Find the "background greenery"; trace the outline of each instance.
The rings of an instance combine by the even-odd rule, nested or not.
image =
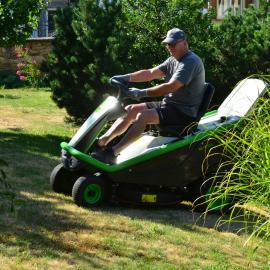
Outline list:
[[[7,88],[7,89],[23,87],[25,83],[18,78],[20,77],[16,74],[14,74],[14,72],[3,70],[4,71],[0,71],[0,88]]]
[[[210,65],[206,65],[206,69],[210,69],[210,73],[207,78],[214,83],[218,91],[219,98],[222,100],[238,81],[253,74],[269,74],[270,70],[270,2],[260,1],[260,9],[250,5],[241,15],[234,15],[230,13],[222,20],[221,24],[215,26],[215,35],[212,41],[214,44],[210,45],[215,51],[213,61]]]
[[[104,1],[104,5],[101,9],[97,1],[79,1],[79,7],[71,10],[67,8],[58,11],[55,18],[56,28],[56,36],[53,42],[54,48],[54,52],[50,57],[46,69],[49,73],[49,78],[50,84],[53,90],[53,99],[60,108],[65,107],[69,115],[77,121],[85,118],[91,110],[99,104],[102,99],[105,92],[103,88],[108,77],[105,74],[112,73],[117,63],[112,61],[110,48],[108,48],[112,31],[116,31],[115,26],[116,15],[119,11],[120,6],[114,1]],[[88,43],[88,46],[83,45]]]
[[[24,44],[26,39],[31,35],[33,31],[37,26],[40,12],[41,8],[45,6],[45,1],[41,0],[14,1],[7,0],[1,0],[0,5],[0,30],[0,47],[11,47],[20,44]]]
[[[187,32],[190,48],[198,54],[203,59],[206,69],[206,79],[216,86],[216,92],[212,104],[219,104],[238,81],[254,73],[267,74],[270,64],[270,38],[269,9],[270,3],[264,0],[260,1],[260,8],[251,6],[241,14],[235,15],[231,14],[218,24],[214,23],[212,19],[214,15],[213,10],[203,15],[202,10],[207,2],[202,0],[196,1],[179,0],[167,1],[163,0],[159,1],[152,0],[146,1],[139,0],[133,1],[126,0],[118,1],[102,1],[102,4],[96,1],[84,1],[80,0],[74,9],[68,9],[60,10],[56,17],[56,35],[53,52],[47,64],[50,84],[53,92],[53,98],[60,108],[65,107],[73,120],[80,121],[86,117],[91,112],[110,89],[107,84],[108,78],[116,74],[127,73],[135,70],[152,67],[164,61],[168,55],[161,41],[167,30],[176,26],[183,29]]]

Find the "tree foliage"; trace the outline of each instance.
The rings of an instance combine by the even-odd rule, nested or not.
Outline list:
[[[221,100],[227,95],[226,89],[231,89],[240,80],[253,74],[268,74],[270,66],[270,3],[266,1],[260,1],[261,6],[258,8],[251,6],[244,11],[243,14],[235,14],[229,13],[220,24],[216,26],[215,34],[212,38],[211,47],[215,50],[213,61],[211,66],[206,67],[211,70],[211,80],[219,91]]]
[[[65,107],[71,117],[76,120],[84,119],[97,105],[108,88],[107,81],[110,76],[120,73],[126,73],[139,69],[150,67],[160,63],[166,59],[167,55],[165,48],[161,43],[163,37],[169,29],[176,26],[185,29],[188,35],[192,49],[198,50],[202,54],[207,54],[208,50],[204,42],[212,31],[211,14],[203,15],[201,11],[205,1],[190,1],[184,0],[167,1],[163,0],[159,1],[152,0],[146,1],[139,0],[135,1],[124,0],[102,1],[80,0],[74,10],[66,9],[58,12],[56,19],[56,35],[53,52],[48,63],[49,75],[53,92],[53,98],[60,107]]]
[[[49,76],[53,93],[53,98],[60,107],[65,107],[72,118],[76,120],[85,119],[95,108],[109,88],[107,84],[108,78],[114,75],[151,67],[161,63],[167,58],[168,54],[161,42],[167,31],[174,27],[179,27],[187,33],[190,49],[196,52],[203,60],[206,70],[206,80],[215,85],[216,91],[213,104],[221,103],[238,81],[254,73],[266,73],[269,66],[270,31],[269,16],[269,2],[261,0],[261,8],[250,7],[242,14],[236,15],[230,14],[219,24],[213,23],[212,19],[215,12],[211,11],[206,14],[202,11],[208,1],[200,0],[195,1],[185,0],[160,1],[154,0],[145,1],[141,0],[110,0],[103,1],[79,0],[74,10],[67,9],[60,11],[56,18],[56,35],[53,52],[48,64]]]
[[[0,3],[0,47],[11,47],[18,44],[23,44],[25,41],[31,34],[36,27],[38,22],[39,16],[40,11],[43,6],[43,0],[27,0],[23,1],[9,0],[1,0]]]
[[[58,11],[55,21],[57,32],[53,43],[54,49],[45,68],[49,71],[49,78],[53,93],[52,97],[59,107],[65,107],[72,119],[76,121],[80,121],[86,117],[100,102],[106,90],[107,79],[118,69],[119,60],[117,60],[115,50],[119,50],[118,44],[119,40],[115,39],[118,25],[116,20],[121,12],[121,7],[117,1],[99,1],[89,1],[80,0],[74,9],[66,8]]]
[[[133,64],[133,69],[149,67],[159,64],[167,58],[168,54],[161,42],[169,29],[176,27],[183,29],[187,35],[189,43],[191,49],[198,53],[202,57],[209,53],[206,44],[206,42],[211,35],[213,27],[211,20],[213,16],[212,11],[204,15],[202,11],[207,1],[200,0],[196,1],[184,0],[175,0],[171,1],[161,0],[160,1],[152,0],[147,1],[139,0],[133,1],[127,0],[123,2],[124,11],[127,21],[123,26],[132,39],[131,46],[129,50],[129,62]]]

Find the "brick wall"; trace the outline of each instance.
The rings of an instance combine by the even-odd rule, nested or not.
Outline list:
[[[32,38],[27,40],[25,47],[29,50],[29,54],[38,62],[36,63],[40,63],[45,59],[46,59],[48,55],[52,48],[51,42],[52,38],[50,37],[48,38]],[[0,70],[5,70],[16,71],[16,66],[18,62],[16,55],[18,51],[19,53],[20,48],[18,47],[15,47],[11,48],[0,48]]]

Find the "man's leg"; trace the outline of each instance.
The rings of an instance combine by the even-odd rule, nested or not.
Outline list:
[[[128,105],[125,109],[126,109],[128,114],[125,117],[117,119],[107,132],[102,136],[100,137],[98,141],[98,145],[102,147],[107,145],[108,143],[116,137],[124,133],[129,127],[136,119],[138,113],[142,111],[147,109],[147,105],[145,103],[141,103],[141,104]]]
[[[137,114],[136,120],[133,125],[121,141],[116,145],[111,148],[116,156],[127,146],[136,140],[143,132],[144,131],[147,124],[159,124],[159,116],[156,110],[154,109],[145,109],[147,110],[143,110]]]

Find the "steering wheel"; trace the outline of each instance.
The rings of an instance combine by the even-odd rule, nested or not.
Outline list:
[[[110,78],[109,83],[118,90],[117,97],[117,99],[123,99],[128,98],[127,94],[129,90],[128,86],[125,84],[115,79],[111,79]]]

